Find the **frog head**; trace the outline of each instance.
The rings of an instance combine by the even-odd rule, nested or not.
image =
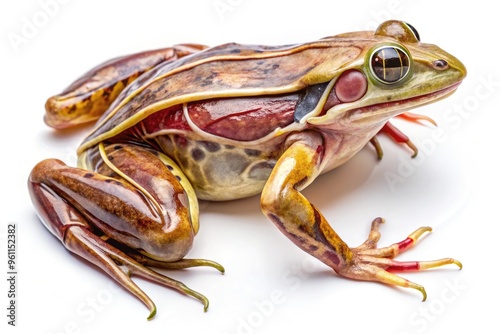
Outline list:
[[[340,68],[331,83],[331,90],[321,113],[307,118],[309,124],[333,126],[338,130],[344,129],[351,131],[356,128],[374,125],[382,125],[389,119],[410,109],[442,99],[455,91],[466,75],[466,68],[458,59],[435,45],[422,43],[416,29],[407,23],[399,21],[385,21],[373,32],[357,32],[338,35],[326,39],[340,39],[351,40],[362,50],[357,57]]]

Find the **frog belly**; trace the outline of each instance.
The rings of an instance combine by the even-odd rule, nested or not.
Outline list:
[[[261,192],[276,162],[275,158],[258,149],[253,149],[220,143],[212,141],[190,139],[186,136],[176,135],[165,135],[155,138],[163,152],[175,160],[194,188],[199,199],[219,201],[238,199],[255,195]]]
[[[252,159],[233,149],[232,151],[219,154],[212,154],[206,157],[206,163],[201,163],[185,172],[193,186],[199,199],[219,201],[237,199],[252,196],[260,193],[264,186],[266,181],[270,174],[275,162],[263,161],[259,159]]]

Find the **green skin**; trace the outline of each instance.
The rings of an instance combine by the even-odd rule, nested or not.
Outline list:
[[[413,245],[430,227],[420,228],[402,241],[385,248],[377,248],[381,218],[374,219],[368,240],[358,248],[349,247],[336,233],[320,212],[300,192],[318,176],[346,162],[370,141],[390,120],[412,108],[441,99],[454,92],[467,73],[459,60],[433,45],[420,43],[415,30],[404,22],[386,21],[374,32],[348,33],[300,45],[277,48],[235,45],[226,45],[207,50],[201,45],[182,45],[167,49],[151,51],[112,60],[92,70],[59,95],[48,99],[46,123],[58,129],[93,120],[103,114],[97,125],[78,150],[79,168],[68,167],[60,161],[52,159],[44,160],[35,166],[29,178],[28,184],[33,203],[42,222],[71,251],[97,265],[147,305],[152,318],[156,311],[155,303],[129,278],[131,274],[147,278],[199,299],[208,308],[208,299],[179,282],[152,271],[147,266],[179,269],[197,266],[211,266],[223,272],[224,268],[216,262],[198,259],[185,259],[198,229],[198,199],[225,200],[261,194],[262,212],[297,246],[331,267],[342,276],[418,289],[426,297],[424,287],[390,273],[394,271],[421,270],[459,262],[450,258],[425,262],[396,262],[392,258]],[[208,99],[219,99],[231,111],[259,96],[300,96],[313,100],[312,108],[295,108],[295,120],[283,126],[273,125],[265,135],[239,140],[230,133],[224,136],[200,127],[188,109],[192,105],[199,107]],[[147,119],[178,105],[185,118],[183,127],[170,123],[153,131],[146,127]],[[374,54],[382,48],[400,51],[400,63],[408,67],[394,72],[383,62],[374,66]],[[268,114],[265,123],[279,124],[280,115]],[[397,80],[388,80],[395,73]],[[245,126],[236,122],[233,126]]]

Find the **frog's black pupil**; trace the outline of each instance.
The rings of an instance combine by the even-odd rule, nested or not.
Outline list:
[[[409,70],[409,58],[407,54],[400,49],[393,47],[386,47],[377,50],[372,56],[371,61],[371,65],[374,75],[383,82],[389,84],[397,82],[406,76]]]
[[[420,41],[420,37],[418,32],[411,24],[407,23],[406,23],[409,28],[411,29],[418,41]]]

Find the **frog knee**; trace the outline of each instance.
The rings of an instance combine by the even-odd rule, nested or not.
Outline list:
[[[143,237],[140,252],[153,259],[168,262],[173,262],[182,259],[189,251],[192,247],[194,236],[194,232],[191,230],[177,229],[177,231],[170,231],[170,233],[149,233]]]

